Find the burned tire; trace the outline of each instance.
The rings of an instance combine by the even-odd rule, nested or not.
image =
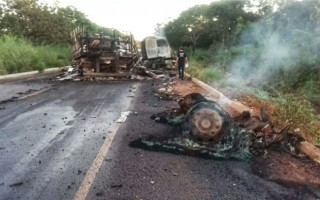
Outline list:
[[[198,142],[214,144],[220,141],[224,136],[227,132],[229,127],[230,121],[229,117],[218,104],[211,102],[202,102],[197,104],[190,108],[186,115],[186,119],[183,125],[183,134]]]

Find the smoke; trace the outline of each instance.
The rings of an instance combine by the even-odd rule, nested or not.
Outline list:
[[[227,82],[232,85],[238,86],[244,88],[248,86],[262,86],[266,84],[276,86],[287,84],[296,85],[300,82],[313,76],[319,72],[320,50],[319,13],[318,15],[319,6],[316,0],[312,1],[291,2],[278,11],[270,15],[265,17],[255,24],[247,31],[242,34],[239,44],[235,48],[237,52],[237,57],[231,62],[230,71]]]
[[[161,37],[166,38],[164,27],[164,24],[158,23],[157,22],[155,29],[154,35],[158,37]]]

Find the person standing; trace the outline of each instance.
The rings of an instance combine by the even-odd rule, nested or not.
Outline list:
[[[188,62],[186,53],[184,51],[182,47],[180,47],[179,50],[178,54],[177,52],[176,65],[178,65],[178,66],[179,77],[182,81],[184,77],[184,75],[185,64]]]

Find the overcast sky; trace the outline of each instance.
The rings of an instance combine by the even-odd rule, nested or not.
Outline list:
[[[114,28],[124,31],[132,32],[136,40],[141,40],[145,37],[154,34],[155,25],[158,23],[166,22],[171,19],[177,18],[181,12],[195,5],[204,4],[208,4],[215,0],[57,0],[61,3],[59,5],[64,7],[71,5],[87,15],[90,20],[97,24],[105,27]],[[49,3],[55,0],[41,0]]]

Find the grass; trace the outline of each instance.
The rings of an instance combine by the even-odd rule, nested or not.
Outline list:
[[[47,68],[61,67],[70,64],[71,58],[71,48],[68,46],[52,46],[54,45],[37,46],[33,45],[30,41],[12,36],[5,35],[0,37],[0,75],[16,73],[37,70],[42,71]]]
[[[187,68],[186,72],[192,75],[192,76],[204,81],[210,84],[211,83],[218,83],[222,81],[224,76],[223,77],[222,71],[217,68],[211,67],[205,67],[207,66],[206,64],[202,62],[199,62],[192,60],[190,61],[189,62],[189,68]]]
[[[291,124],[293,129],[297,129],[297,128],[301,130],[300,134],[306,139],[310,141],[316,145],[320,145],[320,115],[316,114],[312,105],[309,101],[301,97],[297,97],[298,95],[286,95],[282,95],[279,97],[261,96],[257,95],[255,96],[265,102],[265,104],[271,104],[277,107],[269,114],[272,116],[274,124],[279,127],[284,127],[287,125]]]
[[[304,85],[302,89],[302,94],[306,96],[310,101],[320,103],[320,82],[309,80]]]
[[[209,66],[210,60],[210,56],[209,51],[201,49],[198,49],[193,53],[189,50],[187,54],[188,55],[189,63],[189,68],[185,71],[193,76],[208,83],[217,83],[222,81],[224,76],[221,70],[215,67],[211,66]]]

